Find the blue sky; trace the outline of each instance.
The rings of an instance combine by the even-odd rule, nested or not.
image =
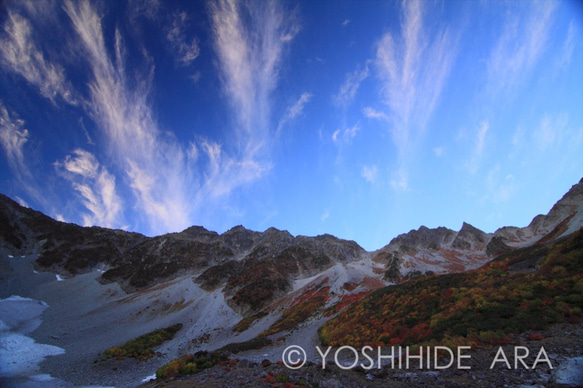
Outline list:
[[[367,250],[379,249],[397,235],[422,226],[460,228],[464,220],[489,233],[504,225],[526,226],[535,215],[545,213],[583,174],[583,3],[574,1],[246,1],[107,1],[7,0],[0,7],[0,191],[26,205],[63,221],[131,230],[150,235],[179,231],[193,224],[221,233],[238,224],[260,232],[272,226],[299,235],[331,234],[358,242]]]

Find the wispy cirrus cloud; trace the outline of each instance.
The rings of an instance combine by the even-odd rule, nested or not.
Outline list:
[[[415,155],[414,148],[420,137],[424,134],[428,120],[431,116],[438,101],[457,55],[457,47],[459,38],[454,35],[449,28],[426,22],[428,15],[428,3],[421,1],[403,2],[403,9],[400,34],[388,32],[381,37],[376,48],[376,67],[378,76],[381,82],[381,95],[385,109],[367,107],[363,112],[366,117],[387,121],[392,139],[397,149],[397,166],[392,186],[397,189],[406,190],[408,186],[408,175],[407,168],[408,160]]]
[[[311,100],[313,96],[311,93],[305,92],[300,97],[295,103],[288,107],[283,117],[279,122],[276,134],[277,137],[284,126],[289,122],[302,115],[303,113],[304,106]]]
[[[10,7],[1,35],[0,57],[3,67],[22,76],[44,96],[55,103],[60,99],[70,104],[78,104],[95,123],[102,135],[94,146],[107,152],[99,157],[110,165],[98,162],[95,155],[77,148],[55,164],[60,175],[69,181],[88,212],[83,217],[83,223],[120,227],[126,210],[140,215],[133,227],[150,234],[179,230],[198,221],[238,188],[262,177],[270,170],[269,144],[275,135],[271,128],[271,94],[276,86],[286,46],[293,40],[300,28],[293,13],[286,13],[276,1],[268,3],[217,1],[209,5],[214,43],[223,87],[231,107],[234,121],[231,142],[223,144],[198,134],[187,146],[182,146],[170,131],[160,131],[149,102],[154,76],[154,65],[145,48],[141,46],[142,64],[132,58],[130,68],[125,40],[121,29],[103,30],[102,15],[94,4],[86,0],[65,0],[59,11],[63,11],[72,24],[62,26],[59,32],[64,32],[64,47],[76,51],[77,65],[86,66],[86,87],[73,91],[65,71],[67,62],[61,55],[52,55],[52,63],[44,57],[35,25]],[[179,65],[189,66],[200,53],[198,41],[187,34],[188,18],[183,12],[172,13],[172,21],[166,29],[162,28]],[[22,151],[28,139],[28,131],[4,109],[3,114],[3,146],[15,169],[24,174],[28,171]],[[158,21],[161,8],[159,1],[132,1],[130,5],[130,22],[140,23],[139,16]],[[311,98],[311,93],[304,93],[286,112],[280,122],[292,120],[300,115]],[[122,209],[119,193],[130,191],[134,198]],[[43,25],[56,21],[47,19]],[[85,127],[80,125],[90,139]]]
[[[115,177],[109,172],[105,166],[101,165],[93,154],[83,149],[76,149],[71,154],[67,155],[64,161],[55,163],[57,169],[72,185],[74,189],[79,195],[84,206],[91,214],[82,214],[83,225],[87,226],[98,225],[106,227],[119,227],[123,224],[122,215],[122,202],[120,197],[116,192]]]
[[[358,68],[353,72],[347,74],[344,82],[341,86],[338,92],[334,97],[334,102],[341,107],[346,108],[353,101],[360,86],[363,81],[369,77],[369,68],[368,63],[362,68]]]
[[[554,19],[553,15],[557,5],[555,1],[533,2],[526,7],[521,7],[519,12],[509,10],[499,38],[492,50],[487,62],[488,88],[495,93],[511,91],[516,85],[520,83],[541,58],[549,43],[549,33]]]
[[[91,70],[91,78],[88,85],[90,94],[89,112],[106,136],[109,153],[120,165],[128,180],[137,202],[137,208],[143,214],[152,233],[165,232],[169,230],[178,230],[189,225],[192,208],[187,194],[192,188],[187,185],[192,182],[185,160],[183,150],[172,138],[162,136],[154,120],[147,100],[151,89],[152,71],[136,79],[128,79],[126,72],[124,43],[119,30],[114,31],[114,58],[111,57],[105,45],[100,16],[88,1],[73,2],[67,1],[64,8],[72,23],[80,48],[84,51]],[[97,217],[101,217],[93,199],[88,198],[89,194],[85,188],[78,186],[76,191],[84,190],[82,194],[86,200],[86,204]],[[111,186],[112,181],[105,174],[98,183],[102,184],[104,189]]]
[[[400,35],[388,33],[382,36],[377,46],[376,59],[378,74],[382,82],[381,91],[384,102],[389,111],[385,114],[391,119],[391,131],[395,144],[402,155],[411,145],[411,137],[422,134],[438,100],[457,54],[457,38],[453,37],[450,29],[445,27],[434,31],[430,34],[426,32],[425,18],[427,13],[424,8],[427,3],[420,1],[411,1],[403,4],[403,11]]]
[[[194,38],[188,38],[186,35],[185,30],[188,24],[188,15],[184,12],[177,12],[172,15],[172,21],[166,33],[166,38],[169,43],[174,54],[177,64],[181,66],[189,66],[200,54],[200,49],[198,39]]]
[[[40,203],[46,203],[46,195],[43,195],[36,181],[34,166],[36,161],[34,154],[34,150],[29,146],[31,135],[29,131],[25,126],[25,122],[15,113],[8,110],[0,100],[0,144],[3,149],[7,159],[9,167],[20,189],[27,193],[31,198]]]
[[[488,121],[482,121],[476,131],[473,140],[474,144],[472,150],[472,154],[466,165],[471,174],[475,174],[480,166],[484,152],[485,147],[487,143],[487,135],[490,127]]]
[[[73,105],[77,104],[75,93],[71,85],[66,79],[63,67],[48,60],[41,49],[35,42],[33,35],[33,30],[29,21],[14,10],[8,9],[7,16],[0,42],[0,60],[3,67],[23,77],[43,95],[54,103],[59,99]]]
[[[211,3],[211,17],[213,24],[215,50],[219,58],[219,64],[225,90],[232,107],[239,129],[236,134],[237,141],[247,159],[254,159],[265,147],[265,143],[269,138],[270,101],[269,96],[277,84],[283,51],[286,44],[292,40],[299,30],[299,26],[292,17],[286,15],[277,2],[239,2],[224,0],[219,0]]]
[[[262,2],[218,0],[210,4],[210,14],[213,26],[214,48],[219,59],[218,63],[224,90],[230,104],[235,122],[234,141],[230,146],[238,157],[230,157],[221,151],[221,159],[215,159],[213,163],[220,164],[219,172],[213,175],[212,182],[224,182],[215,186],[232,188],[258,179],[272,168],[267,154],[268,144],[272,141],[273,135],[270,130],[271,110],[271,94],[277,84],[280,69],[286,45],[293,40],[300,28],[293,14],[288,14],[274,1]],[[293,109],[286,113],[288,120],[300,113],[303,106],[312,95],[304,94]],[[210,194],[217,192],[214,188],[209,187]]]
[[[4,105],[0,102],[0,141],[5,152],[9,166],[20,182],[29,179],[31,175],[30,171],[25,161],[24,146],[27,142],[29,137],[29,131],[24,126],[24,121],[15,116],[8,111]]]
[[[568,29],[566,38],[562,48],[561,53],[557,60],[557,66],[562,69],[567,68],[570,64],[577,44],[575,23],[571,22]]]
[[[299,116],[303,113],[303,109],[306,104],[310,101],[313,96],[311,93],[306,92],[302,94],[298,100],[290,107],[288,109],[285,116],[286,118],[293,119]]]

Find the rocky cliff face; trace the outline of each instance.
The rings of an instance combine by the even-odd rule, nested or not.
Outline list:
[[[428,274],[436,274],[466,271],[479,267],[493,258],[512,249],[550,242],[567,235],[583,227],[583,179],[572,187],[552,208],[547,215],[537,215],[527,227],[504,227],[493,233],[486,233],[464,222],[461,228],[458,232],[442,227],[430,229],[423,226],[395,238],[386,246],[375,253],[373,260],[386,265],[385,280],[396,282]]]

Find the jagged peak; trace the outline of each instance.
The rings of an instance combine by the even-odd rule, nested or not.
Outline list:
[[[474,249],[481,250],[485,249],[486,245],[489,241],[491,237],[490,235],[475,227],[468,223],[463,222],[462,226],[452,243],[452,248],[465,249]]]
[[[216,232],[207,230],[207,229],[202,226],[193,225],[185,229],[181,232],[179,233],[184,234],[197,234],[195,235],[202,234],[211,234],[218,235]]]
[[[461,228],[458,233],[458,235],[463,234],[483,235],[486,234],[486,233],[470,224],[464,221]]]
[[[264,231],[263,234],[283,234],[293,237],[289,231],[285,230],[281,230],[275,227],[270,227]]]
[[[242,225],[238,225],[234,226],[222,234],[227,234],[244,231],[250,231]]]

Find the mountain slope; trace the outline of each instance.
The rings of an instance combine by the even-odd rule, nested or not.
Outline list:
[[[372,345],[406,345],[434,343],[456,345],[475,345],[507,343],[512,335],[528,330],[546,328],[549,324],[564,322],[579,323],[582,317],[583,299],[583,228],[574,233],[551,243],[522,248],[501,256],[478,269],[460,274],[451,274],[431,277],[377,290],[361,301],[357,302],[323,325],[320,334],[323,344],[332,346],[349,345],[355,346]]]
[[[5,196],[0,196],[0,220],[3,226],[0,230],[0,245],[14,254],[39,253],[39,258],[35,262],[37,270],[53,271],[64,277],[69,277],[98,269],[103,272],[98,281],[104,283],[117,282],[127,292],[135,292],[184,275],[192,275],[197,283],[208,292],[222,287],[228,303],[242,315],[255,313],[293,289],[293,281],[311,277],[339,263],[348,263],[362,259],[366,253],[358,244],[328,235],[313,237],[293,236],[287,232],[271,228],[262,233],[248,230],[239,225],[220,235],[200,227],[191,227],[182,232],[153,237],[148,237],[135,233],[94,227],[88,228],[56,221],[38,212],[22,207]]]

